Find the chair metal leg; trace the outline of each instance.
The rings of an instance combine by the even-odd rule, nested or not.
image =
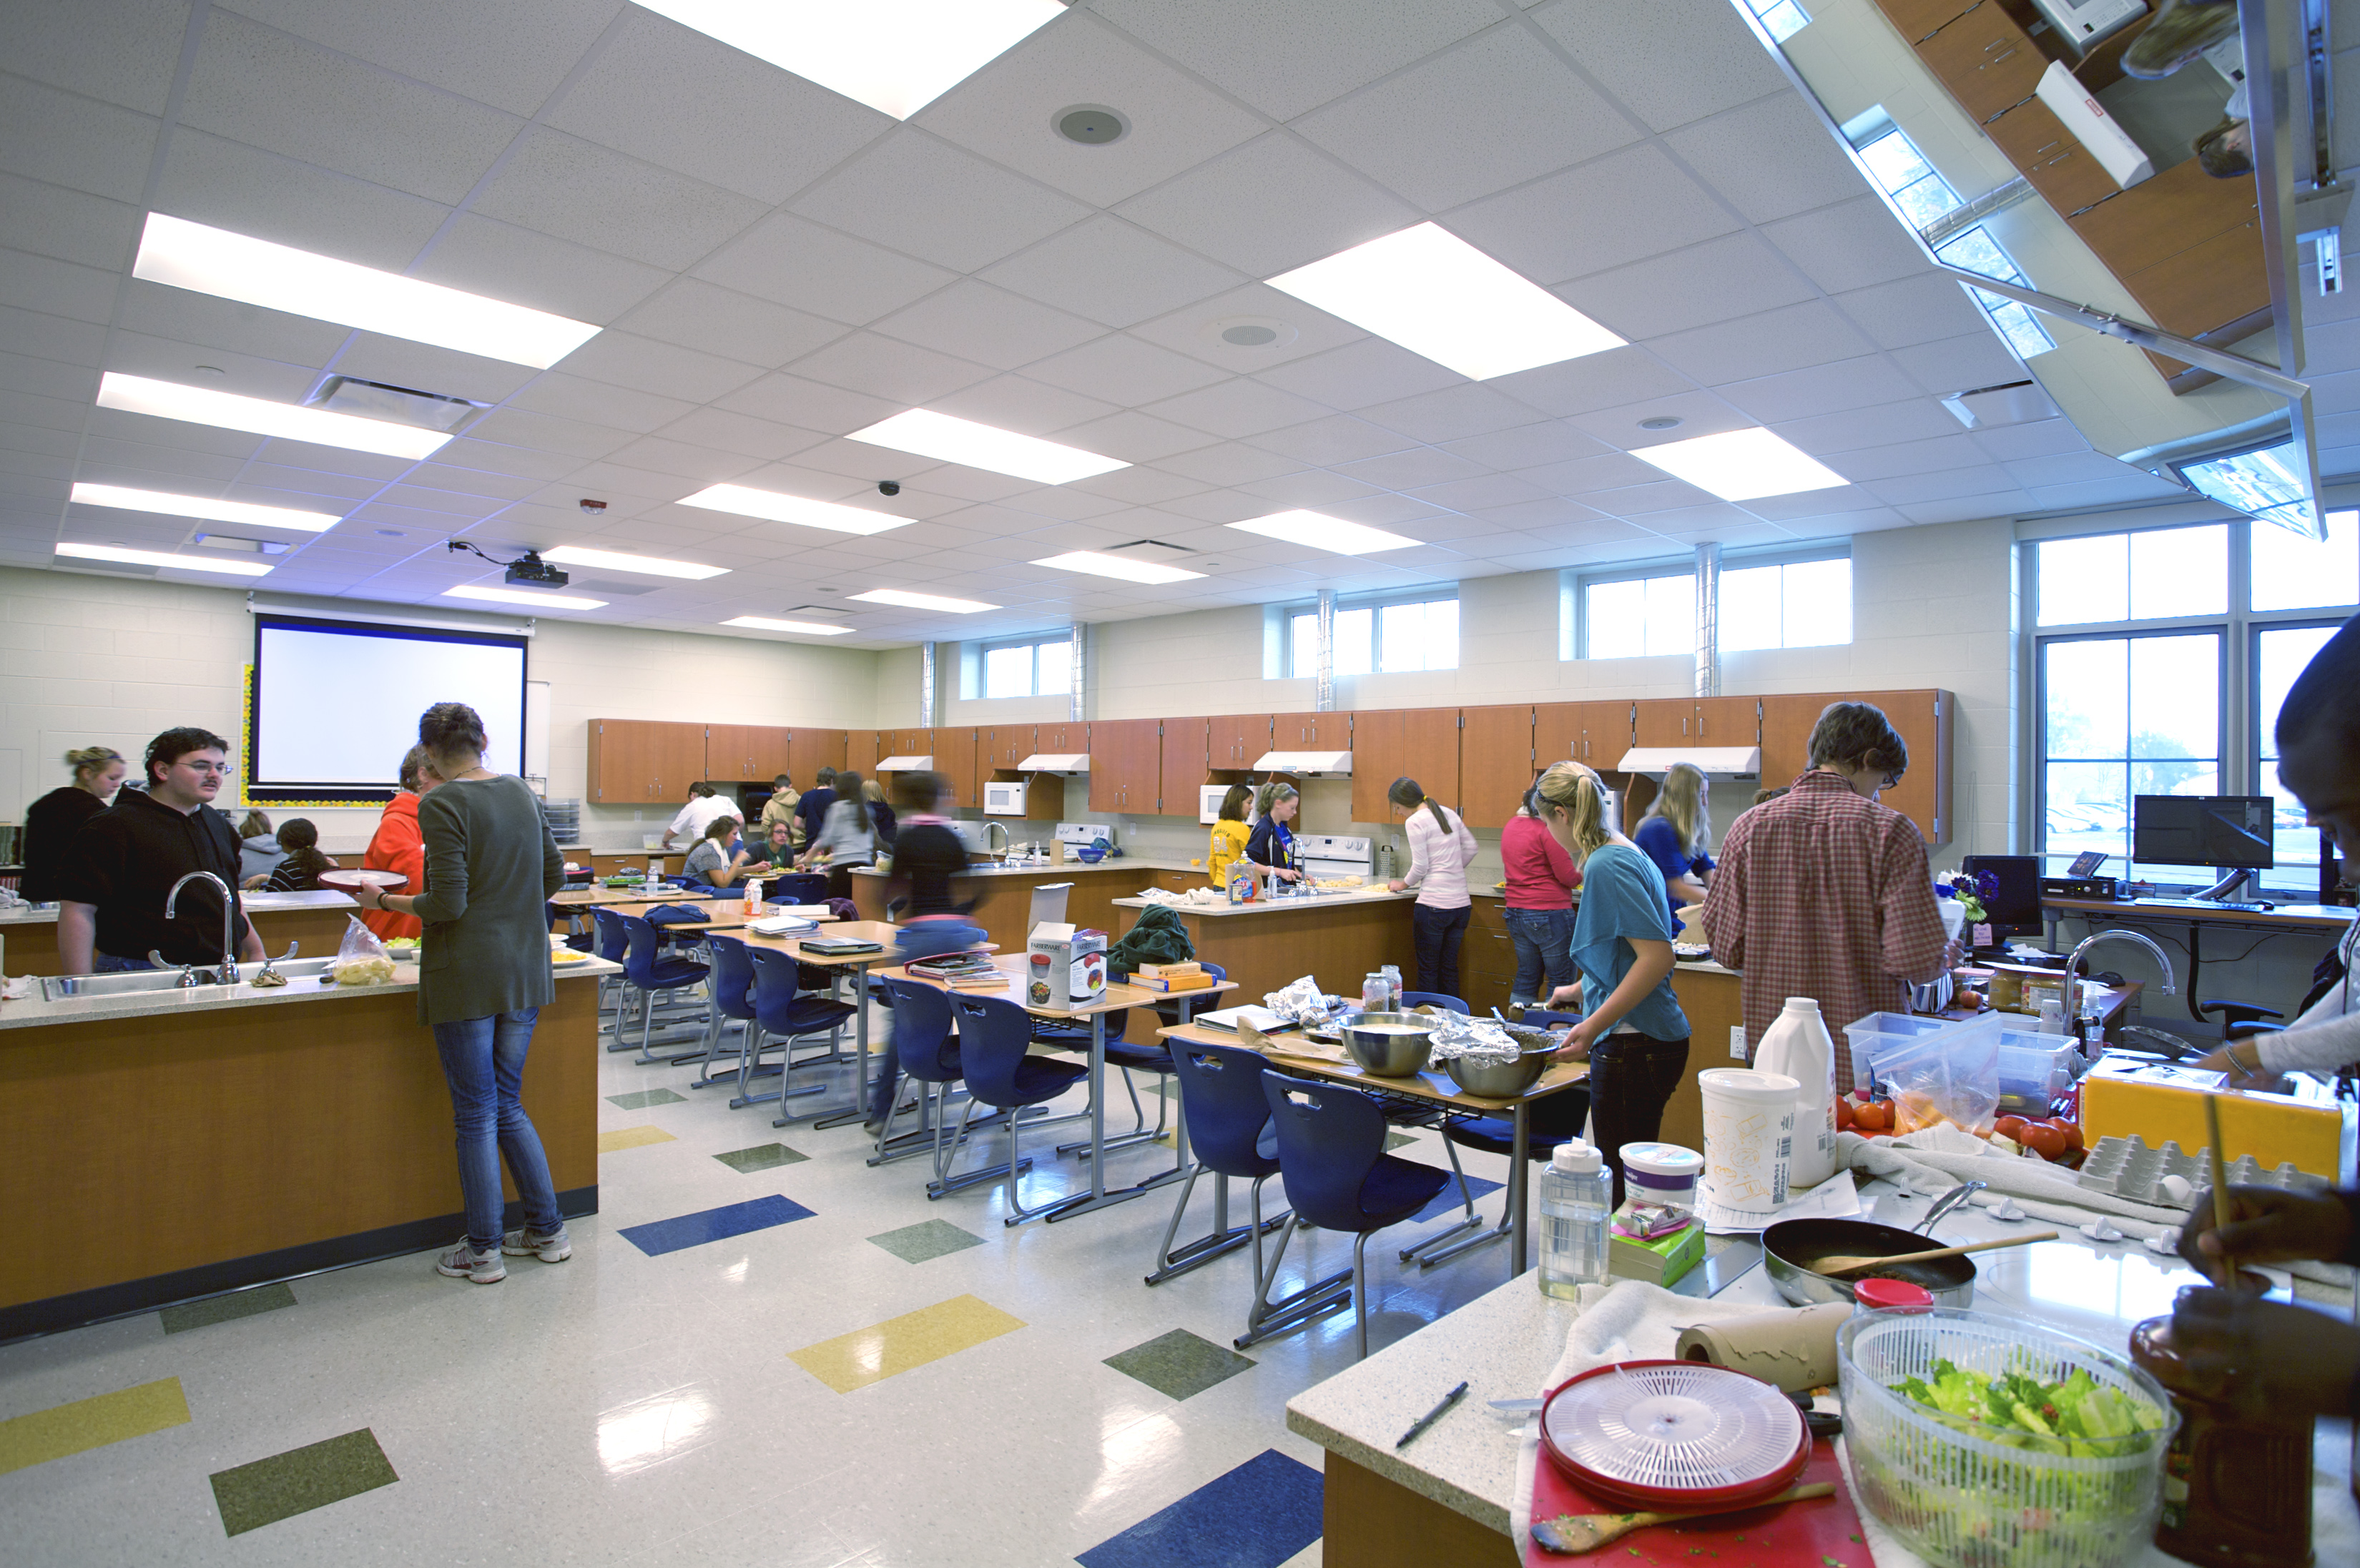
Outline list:
[[[1417,1258],[1462,1232],[1478,1228],[1481,1224],[1454,1143],[1446,1137],[1441,1139],[1465,1204],[1465,1217],[1450,1224],[1433,1235],[1399,1251],[1400,1261],[1406,1262]],[[1426,1258],[1426,1267],[1456,1256],[1463,1247]]]
[[[961,1119],[959,1128],[949,1148],[939,1151],[935,1179],[928,1183],[926,1194],[931,1202],[967,1187],[1002,1179],[1002,1169],[997,1164],[954,1177],[948,1174],[948,1169],[956,1160],[958,1149],[967,1144],[970,1131],[978,1129],[973,1125],[973,1114],[977,1102],[970,1099]],[[1033,1162],[1028,1158],[1017,1162],[1019,1175],[1030,1171]],[[1013,1156],[1015,1117],[1008,1116]]]
[[[1174,1238],[1184,1216],[1198,1175],[1205,1168],[1192,1162],[1154,1258],[1154,1270],[1145,1277],[1144,1283],[1152,1287],[1192,1270],[1251,1243],[1255,1250],[1255,1274],[1258,1281],[1262,1276],[1261,1236],[1292,1219],[1291,1212],[1266,1221],[1260,1219],[1260,1180],[1254,1183],[1254,1223],[1244,1226],[1232,1226],[1228,1224],[1229,1176],[1215,1172],[1213,1230],[1209,1234],[1174,1248]]]
[[[1363,1232],[1356,1236],[1354,1245],[1354,1261],[1352,1274],[1352,1290],[1356,1325],[1357,1358],[1364,1361],[1368,1354],[1367,1295],[1365,1246],[1371,1233]]]
[[[1258,1342],[1288,1334],[1353,1304],[1352,1286],[1358,1269],[1341,1271],[1316,1280],[1273,1302],[1268,1295],[1283,1264],[1288,1243],[1296,1230],[1311,1228],[1297,1216],[1290,1215],[1266,1271],[1257,1282],[1257,1294],[1248,1314],[1247,1331],[1232,1342],[1240,1351]],[[1255,1216],[1259,1219],[1258,1191]]]

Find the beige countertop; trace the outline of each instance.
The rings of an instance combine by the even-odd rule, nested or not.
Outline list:
[[[358,909],[357,902],[343,892],[323,889],[305,892],[245,892],[240,895],[242,906],[250,915],[309,909]],[[0,925],[55,923],[60,910],[55,905],[41,908],[21,905],[0,910]]]
[[[1089,864],[1069,859],[1062,864],[1014,866],[973,862],[963,875],[969,877],[1054,877],[1083,874],[1148,873],[1159,871],[1202,872],[1202,868],[1190,866],[1186,861],[1155,857],[1135,857],[1127,855],[1119,859]],[[869,866],[850,868],[853,876],[884,877],[891,874]]]
[[[1362,888],[1325,892],[1313,897],[1294,897],[1244,903],[1171,904],[1138,898],[1119,898],[1111,901],[1120,908],[1169,907],[1183,914],[1225,917],[1235,917],[1380,902],[1415,901],[1416,891],[1391,892],[1381,880]]]
[[[257,988],[250,982],[112,995],[44,999],[38,978],[32,982],[31,995],[20,1000],[0,1001],[0,1031],[105,1019],[158,1018],[232,1008],[276,1006],[293,1002],[344,999],[391,990],[415,990],[418,964],[397,962],[395,979],[381,985],[339,986],[314,976],[293,978],[283,987]],[[592,956],[555,969],[558,980],[620,975],[621,966]],[[257,962],[241,966],[248,975],[260,967]]]

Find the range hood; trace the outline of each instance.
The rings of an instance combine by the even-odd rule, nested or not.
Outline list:
[[[1614,768],[1619,772],[1655,775],[1664,774],[1674,763],[1690,763],[1710,778],[1757,777],[1761,768],[1761,752],[1758,746],[1668,746],[1661,747],[1635,747],[1627,751]]]
[[[931,755],[903,755],[885,757],[873,764],[872,772],[880,774],[907,771],[924,771],[933,769],[934,760]]]
[[[1017,766],[1018,770],[1028,773],[1075,775],[1087,774],[1090,770],[1089,756],[1086,754],[1033,754],[1023,758]]]
[[[1283,773],[1297,777],[1317,776],[1344,778],[1351,775],[1352,752],[1349,751],[1273,750],[1258,757],[1251,766],[1254,771]]]

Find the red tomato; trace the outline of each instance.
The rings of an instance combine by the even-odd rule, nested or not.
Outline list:
[[[1839,1132],[1854,1130],[1854,1119],[1851,1108],[1852,1103],[1848,1096],[1839,1096],[1835,1103],[1835,1125]]]
[[[1997,1118],[1994,1127],[1996,1132],[2021,1145],[2025,1142],[2023,1135],[2027,1124],[2027,1118],[2016,1116],[2004,1116]]]
[[[1882,1104],[1871,1101],[1855,1106],[1852,1112],[1852,1120],[1855,1130],[1873,1134],[1885,1129],[1888,1125],[1886,1109]]]
[[[2049,1125],[2056,1127],[2066,1138],[2069,1149],[2079,1150],[2084,1147],[2083,1134],[2077,1123],[2063,1117],[2051,1118]]]
[[[2067,1153],[2068,1142],[2065,1133],[2051,1123],[2029,1123],[2026,1128],[2024,1140],[2027,1147],[2046,1160],[2055,1160]]]

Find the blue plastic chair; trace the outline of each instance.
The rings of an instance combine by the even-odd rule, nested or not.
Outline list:
[[[754,980],[753,1001],[754,1020],[747,1032],[744,1062],[757,1062],[763,1039],[775,1036],[782,1041],[780,1092],[775,1095],[742,1096],[742,1104],[769,1099],[785,1100],[821,1091],[825,1084],[796,1091],[789,1083],[794,1067],[833,1060],[840,1053],[836,1039],[857,1010],[853,1005],[801,990],[799,964],[792,955],[779,950],[748,944],[740,939],[730,939],[749,958]],[[831,1036],[828,1054],[798,1063],[793,1057],[794,1040],[825,1032]],[[782,1116],[774,1125],[784,1126],[789,1118]]]
[[[899,1106],[889,1112],[880,1129],[877,1150],[868,1162],[874,1166],[930,1152],[933,1161],[930,1195],[998,1178],[996,1170],[953,1180],[946,1172],[958,1145],[945,1142],[952,1086],[961,1083],[964,1068],[952,993],[933,985],[897,977],[880,981],[894,999],[890,1067],[919,1084],[919,1127],[902,1138],[911,1146],[895,1151],[892,1127]]]
[[[1371,1096],[1344,1084],[1288,1077],[1273,1069],[1261,1081],[1276,1134],[1284,1186],[1295,1214],[1272,1261],[1271,1273],[1274,1278],[1295,1230],[1309,1226],[1355,1235],[1350,1280],[1359,1357],[1368,1354],[1365,1245],[1369,1235],[1411,1218],[1448,1184],[1448,1172],[1383,1153],[1388,1125]],[[1307,1316],[1285,1326],[1299,1327]]]
[[[1470,1008],[1465,1001],[1458,997],[1439,993],[1415,991],[1404,991],[1400,997],[1400,1007],[1404,1011],[1424,1005],[1431,1005],[1462,1015],[1470,1014]]]
[[[1454,1170],[1459,1170],[1458,1149],[1463,1148],[1504,1157],[1510,1156],[1514,1145],[1513,1119],[1502,1116],[1474,1116],[1445,1121],[1441,1130]],[[1403,1262],[1416,1257],[1422,1268],[1430,1269],[1480,1247],[1508,1237],[1513,1231],[1513,1216],[1504,1212],[1498,1226],[1444,1248],[1428,1250],[1450,1232],[1402,1250]],[[1528,1127],[1524,1158],[1545,1164],[1569,1135]],[[1579,1022],[1579,1015],[1528,1007],[1519,1022],[1527,1027],[1545,1028]],[[1588,1117],[1588,1089],[1567,1089],[1551,1100],[1566,1102],[1578,1126]]]
[[[617,911],[603,907],[593,907],[591,910],[595,942],[595,954],[601,959],[618,965],[623,964],[628,953],[628,934]],[[623,1036],[623,1000],[628,985],[626,980],[616,980],[615,984],[616,1013],[613,1041],[606,1047],[611,1053],[631,1049]],[[601,1032],[605,1029],[604,1018],[605,998],[610,977],[601,976],[600,984]]]
[[[675,1064],[696,1058],[704,1049],[660,1058],[650,1054],[650,1046],[657,995],[683,989],[703,980],[708,972],[705,964],[661,953],[662,936],[658,928],[641,916],[617,915],[628,940],[623,961],[626,984],[640,995],[642,1027],[639,1061],[643,1064]]]
[[[1019,1203],[1018,1180],[1029,1161],[1020,1165],[1018,1150],[1022,1110],[1058,1099],[1088,1073],[1086,1065],[1029,1055],[1032,1019],[1013,1002],[999,997],[959,996],[952,1002],[956,1014],[962,1074],[971,1098],[962,1119],[957,1139],[966,1141],[977,1104],[1005,1113],[1009,1156],[1005,1166],[990,1168],[1005,1175],[1009,1213],[1004,1223],[1012,1225],[1051,1211],[1056,1203],[1028,1210]],[[928,1198],[939,1198],[953,1188],[930,1183]]]
[[[766,1067],[760,1063],[761,1036],[754,997],[757,980],[748,948],[742,938],[716,932],[708,938],[716,1018],[704,1070],[691,1086],[698,1088],[731,1082],[738,1091],[729,1103],[732,1109],[783,1097],[783,1080],[779,1092],[755,1095],[748,1092],[753,1079],[777,1073],[783,1077],[784,1066]],[[715,1077],[711,1067],[720,1055],[719,1038],[730,1020],[741,1024],[744,1029],[737,1067]],[[823,1086],[815,1085],[799,1094],[820,1093]]]

